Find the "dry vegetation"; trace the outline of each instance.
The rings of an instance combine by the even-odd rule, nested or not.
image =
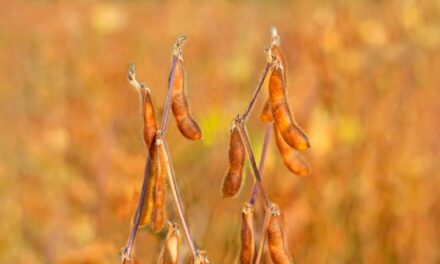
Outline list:
[[[173,43],[180,32],[189,36],[184,50],[193,111],[203,133],[203,140],[192,142],[183,140],[174,120],[171,120],[167,138],[189,227],[198,246],[206,250],[212,263],[234,263],[239,260],[242,198],[251,196],[253,175],[245,166],[246,184],[237,199],[223,199],[221,187],[226,170],[231,119],[242,111],[266,62],[263,49],[271,26],[276,25],[282,38],[282,47],[288,62],[288,96],[298,122],[309,136],[312,147],[305,155],[313,170],[309,177],[294,177],[284,165],[275,144],[270,145],[266,160],[263,184],[268,195],[279,206],[288,248],[297,263],[438,263],[440,259],[440,176],[436,168],[440,155],[440,4],[433,0],[421,1],[359,1],[233,2],[210,4],[191,1],[172,3],[129,1],[94,2],[4,1],[0,3],[0,100],[0,263],[120,263],[118,253],[130,230],[129,222],[136,208],[145,162],[141,111],[138,92],[127,85],[126,72],[129,62],[136,62],[138,73],[151,89],[157,115],[162,116]],[[143,228],[137,237],[135,253],[143,263],[155,263],[167,234],[166,230],[156,235]],[[248,125],[252,146],[259,161],[265,129],[258,116],[264,105],[265,97],[260,97]],[[264,209],[253,212],[258,228],[263,223]],[[168,211],[170,219],[178,219],[169,195]],[[183,263],[187,263],[191,251],[182,243]],[[264,263],[271,263],[269,253],[264,252]]]

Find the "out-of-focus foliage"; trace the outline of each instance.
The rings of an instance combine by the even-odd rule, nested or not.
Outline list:
[[[237,1],[204,3],[200,1],[105,1],[1,1],[0,7],[0,263],[119,263],[118,252],[126,241],[142,178],[145,155],[138,93],[127,85],[126,72],[129,62],[137,63],[138,77],[151,88],[158,114],[162,112],[173,42],[180,33],[189,35],[184,50],[192,109],[204,132],[205,142],[189,142],[179,135],[173,120],[167,136],[190,226],[198,245],[208,251],[212,263],[234,263],[238,257],[240,209],[250,193],[252,178],[247,176],[247,185],[238,199],[222,200],[220,192],[221,181],[226,169],[229,128],[233,117],[245,109],[265,63],[264,45],[268,43],[270,26],[277,26],[282,39],[281,45],[288,59],[288,80],[289,98],[296,116],[309,135],[312,146],[307,155],[313,166],[313,174],[307,178],[298,178],[288,173],[272,143],[263,177],[268,193],[281,208],[290,250],[297,263],[440,263],[440,176],[437,168],[440,158],[440,1],[296,1]],[[142,229],[136,242],[136,254],[143,263],[155,263],[164,234],[158,236]],[[264,94],[258,104],[249,128],[255,149],[261,150],[263,126],[258,117]],[[171,218],[177,219],[170,202]]]

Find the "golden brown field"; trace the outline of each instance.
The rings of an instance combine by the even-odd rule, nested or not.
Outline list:
[[[182,198],[191,231],[198,246],[207,251],[212,263],[238,263],[240,212],[251,191],[252,175],[247,169],[247,185],[236,199],[221,199],[221,182],[227,168],[229,131],[233,117],[245,109],[266,62],[264,47],[269,41],[270,27],[276,26],[281,36],[281,44],[288,61],[289,99],[298,120],[309,136],[312,148],[305,153],[314,171],[309,177],[295,177],[284,167],[272,140],[263,176],[263,183],[271,199],[280,205],[290,252],[297,263],[440,263],[440,174],[437,169],[440,159],[440,2],[435,0],[417,1],[321,1],[229,1],[225,2],[175,1],[1,1],[0,7],[0,263],[120,263],[119,250],[126,242],[142,179],[146,152],[142,137],[142,122],[139,95],[127,82],[128,63],[135,62],[138,75],[150,88],[159,115],[163,110],[173,42],[180,33],[189,36],[183,47],[192,109],[204,133],[204,141],[190,142],[180,135],[172,118],[167,136]],[[135,253],[141,263],[155,263],[166,231],[157,235],[146,229],[139,232],[136,242]],[[265,127],[258,117],[267,93],[266,87],[249,122],[252,144],[259,157]],[[170,196],[168,203],[169,217],[178,221]],[[188,263],[189,252],[182,238],[183,262]],[[267,255],[263,263],[271,263]]]

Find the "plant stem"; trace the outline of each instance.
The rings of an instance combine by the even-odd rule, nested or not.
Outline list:
[[[269,124],[266,128],[265,136],[262,153],[259,166],[259,169],[256,169],[256,164],[255,159],[250,146],[249,139],[245,126],[245,124],[252,110],[254,105],[263,85],[265,79],[273,62],[273,60],[267,63],[263,71],[261,76],[257,87],[246,110],[241,119],[242,134],[245,134],[247,138],[247,144],[249,145],[248,152],[250,151],[249,155],[254,172],[255,176],[256,176],[257,180],[254,186],[250,202],[253,206],[255,204],[256,196],[258,192],[258,188],[263,189],[260,176],[262,171],[264,167],[264,163],[268,145],[270,137],[270,133],[271,129]],[[266,202],[266,207],[268,207],[268,201],[267,197],[265,193],[262,194]],[[256,171],[258,173],[258,177],[257,175]]]
[[[266,210],[265,213],[264,222],[263,227],[261,233],[261,237],[257,253],[254,264],[258,264],[260,263],[266,239],[266,231],[268,226],[269,220],[269,219],[271,216],[270,210]]]
[[[151,164],[151,159],[149,153],[147,155],[147,159],[144,171],[144,176],[140,197],[134,219],[133,227],[132,227],[126,247],[124,247],[121,253],[121,257],[123,261],[129,261],[133,247],[139,224],[144,202],[143,198],[145,195],[146,190],[149,176],[149,172]]]
[[[261,76],[257,87],[250,102],[246,111],[243,115],[243,121],[246,122],[250,113],[251,113],[253,107],[260,92],[265,79],[268,73],[271,66],[271,62],[268,62],[266,65],[265,69],[263,71]]]
[[[265,135],[262,152],[260,159],[259,170],[260,176],[262,173],[264,168],[265,160],[270,139],[270,137],[272,129],[272,123],[270,123],[266,125]],[[266,232],[268,220],[268,217],[270,217],[270,212],[266,209],[265,214],[263,226],[261,233],[261,237],[258,250],[257,253],[254,264],[258,264],[261,262],[261,258],[266,238]],[[254,183],[254,185],[252,195],[250,200],[250,204],[254,205],[256,200],[256,196],[258,192],[258,185]]]
[[[177,185],[176,183],[174,170],[172,164],[169,153],[167,144],[165,140],[163,140],[161,150],[165,153],[163,153],[166,160],[168,176],[169,181],[173,196],[175,203],[176,208],[182,224],[184,232],[192,254],[195,260],[197,255],[197,251],[188,227],[188,225],[183,212],[183,208],[178,191]]]
[[[170,73],[168,85],[168,91],[165,106],[164,114],[162,123],[162,127],[161,134],[159,138],[163,138],[162,146],[161,148],[164,153],[166,160],[168,174],[168,178],[169,182],[172,192],[176,208],[184,230],[185,236],[189,245],[191,251],[194,258],[196,258],[196,249],[189,230],[183,211],[183,209],[178,190],[176,182],[175,175],[165,138],[165,135],[169,118],[171,107],[172,92],[174,80],[175,70],[177,62],[178,57],[181,53],[181,45],[187,37],[183,35],[180,35],[174,46],[172,67]]]
[[[263,249],[266,238],[266,232],[268,221],[268,217],[270,217],[270,210],[269,212],[270,205],[269,201],[263,187],[261,179],[261,173],[264,167],[264,162],[270,138],[271,124],[267,124],[265,135],[262,153],[260,161],[260,165],[258,169],[257,168],[254,155],[251,146],[249,138],[246,127],[244,123],[239,122],[239,128],[240,136],[243,142],[244,142],[245,148],[249,156],[250,161],[256,180],[254,184],[254,188],[251,199],[250,203],[255,205],[256,196],[258,192],[258,188],[261,191],[265,205],[265,215],[263,228],[260,241],[259,247],[256,258],[255,264],[260,264]]]
[[[270,123],[266,125],[264,140],[262,151],[260,159],[259,167],[258,169],[261,176],[264,168],[265,162],[268,146],[270,141],[270,137],[272,129],[272,123]],[[256,200],[256,196],[258,192],[258,186],[255,182],[254,185],[250,201],[249,203],[252,205],[254,205]]]
[[[256,183],[261,193],[266,206],[266,210],[270,209],[269,208],[269,201],[263,187],[260,174],[256,164],[255,157],[252,149],[247,131],[246,126],[242,119],[237,119],[236,124],[239,128],[239,132],[241,139],[243,142],[246,150],[249,156],[249,158],[254,175],[256,179]]]

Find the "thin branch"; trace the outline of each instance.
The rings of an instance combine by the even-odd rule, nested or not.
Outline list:
[[[257,253],[254,263],[255,264],[259,264],[261,261],[262,254],[263,252],[266,239],[267,230],[270,217],[271,217],[271,213],[270,210],[266,210],[265,213],[264,221],[261,233],[261,237]]]
[[[262,236],[257,254],[256,261],[255,263],[259,264],[264,246],[266,238],[266,234],[265,230],[267,229],[267,219],[271,213],[269,212],[270,204],[267,195],[265,192],[261,179],[261,175],[259,170],[256,165],[255,158],[250,142],[246,127],[244,123],[239,122],[239,126],[240,136],[244,142],[245,148],[249,156],[249,158],[256,180],[254,190],[255,192],[255,187],[258,187],[262,195],[265,205],[265,223],[263,226]],[[268,125],[266,129],[265,141],[263,148],[262,159],[260,163],[260,168],[262,171],[264,164],[264,160],[265,154],[269,140],[270,132],[270,125]],[[253,198],[253,199],[255,203],[255,198]],[[253,194],[254,197],[254,191]]]
[[[178,212],[184,232],[192,254],[195,260],[197,256],[197,251],[195,246],[186,221],[185,216],[183,212],[183,208],[178,191],[177,185],[176,183],[174,170],[172,164],[167,145],[166,140],[163,140],[161,146],[161,151],[163,151],[164,156],[166,160],[165,162],[167,166],[168,177],[173,196],[175,203],[176,208]]]
[[[144,199],[143,198],[145,195],[146,190],[149,177],[149,173],[151,164],[151,159],[149,154],[147,154],[147,159],[144,171],[144,177],[140,197],[136,211],[132,228],[129,237],[127,244],[122,250],[121,253],[121,258],[123,262],[126,261],[130,261],[135,238],[136,236],[140,220],[140,216],[141,216],[144,203]]]
[[[265,162],[268,146],[270,141],[270,137],[272,129],[272,123],[270,123],[266,125],[264,140],[262,151],[260,159],[259,167],[258,169],[261,176],[264,168]],[[254,205],[256,200],[256,196],[258,192],[258,186],[255,182],[254,185],[253,190],[249,204]]]
[[[256,89],[250,102],[246,111],[243,115],[243,119],[245,123],[248,118],[249,114],[250,114],[258,96],[261,90],[262,86],[271,66],[271,62],[268,62],[265,67],[260,78],[258,85]]]
[[[261,90],[262,86],[273,63],[274,59],[270,53],[270,49],[266,49],[267,55],[268,56],[267,61],[268,61],[264,70],[263,71],[259,81],[259,83],[252,97],[247,109],[240,120],[242,129],[242,133],[240,134],[245,134],[247,138],[247,144],[249,145],[248,152],[250,151],[249,155],[254,172],[254,173],[257,178],[257,180],[254,186],[250,202],[253,206],[255,204],[256,196],[258,192],[258,188],[262,189],[261,178],[260,176],[264,167],[264,163],[268,145],[269,144],[270,134],[271,129],[269,124],[266,128],[265,136],[262,153],[259,166],[259,169],[256,169],[256,164],[255,159],[250,146],[249,139],[246,129],[245,124],[252,110],[258,96]],[[268,200],[264,192],[263,196],[266,202],[267,207],[269,205]]]
[[[264,168],[265,160],[267,152],[271,134],[272,128],[272,123],[268,123],[266,127],[263,146],[259,165],[259,172],[261,176],[263,171]],[[257,253],[254,264],[258,264],[261,262],[261,258],[266,238],[266,232],[269,216],[270,218],[270,212],[267,210],[265,210],[265,214],[264,221],[261,233],[261,237]],[[253,191],[251,196],[250,203],[250,204],[254,205],[256,200],[256,197],[258,193],[258,187],[257,183],[254,183]]]
[[[246,126],[242,118],[241,120],[240,118],[236,120],[236,124],[239,128],[239,130],[240,136],[244,144],[246,150],[249,156],[249,158],[254,175],[256,179],[256,183],[261,193],[266,206],[266,209],[269,209],[269,205],[270,205],[268,198],[264,190],[262,183],[260,174],[256,164],[255,157],[250,143],[249,136],[247,132]]]

